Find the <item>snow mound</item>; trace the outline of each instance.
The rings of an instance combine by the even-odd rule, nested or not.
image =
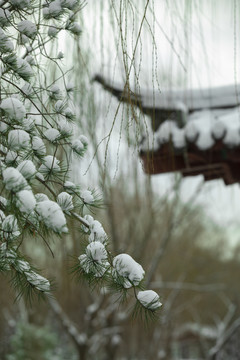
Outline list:
[[[144,291],[139,291],[137,295],[137,298],[142,305],[146,308],[150,310],[154,311],[161,307],[162,305],[160,301],[159,300],[159,296],[155,291],[151,290],[146,290]]]
[[[53,172],[58,172],[60,171],[59,160],[54,157],[51,155],[46,155],[43,160],[43,164],[40,166],[39,171],[41,173],[46,174],[50,174],[48,173],[55,171]]]
[[[16,169],[12,167],[9,167],[2,171],[3,179],[3,183],[5,184],[5,188],[8,190],[12,191],[17,192],[21,190],[25,189],[29,187],[26,180],[20,172]]]
[[[80,196],[82,199],[84,203],[90,204],[94,202],[94,198],[91,191],[87,190],[84,190],[80,191]]]
[[[136,262],[130,255],[126,254],[121,254],[116,256],[113,260],[113,267],[116,273],[116,275],[122,276],[124,278],[128,280],[128,282],[123,286],[128,288],[129,287],[133,285],[136,286],[142,281],[145,275],[145,273],[141,265]]]
[[[28,20],[24,20],[20,22],[19,22],[17,26],[19,31],[26,36],[30,38],[34,38],[35,37],[37,33],[37,29],[36,25],[32,22]]]
[[[68,136],[72,134],[72,127],[70,123],[66,120],[65,119],[61,119],[59,120],[57,125],[60,132],[63,136]]]
[[[88,216],[88,220],[90,228],[90,234],[88,240],[89,242],[98,241],[99,241],[104,244],[107,242],[107,235],[102,225],[99,221],[95,220],[94,220],[91,222],[89,222],[90,218],[89,214]]]
[[[86,251],[86,255],[91,258],[91,259],[100,263],[101,263],[105,260],[107,260],[107,252],[103,244],[99,241],[94,241],[87,246]]]
[[[3,221],[1,226],[2,230],[3,237],[9,240],[13,240],[14,238],[19,236],[20,234],[16,217],[13,215],[8,215]]]
[[[36,173],[36,168],[32,161],[30,160],[23,160],[17,167],[17,169],[27,180],[32,178]]]
[[[48,196],[46,194],[42,193],[39,193],[35,194],[36,201],[39,202],[46,201],[44,200],[49,200]]]
[[[25,59],[19,58],[17,60],[17,68],[16,72],[17,72],[19,76],[26,80],[28,80],[28,78],[34,75],[34,73],[30,65]]]
[[[32,139],[32,149],[40,156],[42,156],[46,154],[46,149],[45,145],[40,137],[36,136],[35,135]]]
[[[33,211],[36,205],[36,200],[32,192],[33,191],[27,190],[21,190],[23,191],[19,191],[16,195],[17,200],[16,203],[17,206],[21,212],[29,214],[30,213]]]
[[[40,291],[45,292],[51,291],[50,290],[50,284],[48,280],[42,276],[33,271],[28,271],[30,272],[25,272],[26,277],[29,283],[30,283]]]
[[[64,183],[64,187],[69,193],[73,193],[75,192],[77,187],[76,186],[73,182],[69,181],[67,181]]]
[[[57,203],[50,200],[43,200],[45,201],[38,202],[36,206],[36,210],[39,215],[40,215],[41,219],[48,228],[58,233],[63,233],[67,232],[66,219],[62,210],[58,204]]]
[[[58,196],[57,198],[57,202],[63,211],[69,212],[69,211],[73,210],[74,206],[73,207],[72,197],[71,195],[65,192],[61,192]]]
[[[10,149],[15,150],[19,150],[28,148],[30,145],[30,137],[28,133],[24,130],[18,129],[14,130],[11,130],[8,135],[8,144]]]
[[[48,140],[52,142],[55,142],[60,136],[60,134],[58,130],[53,128],[51,128],[47,129],[44,133],[44,135],[47,139]]]
[[[14,50],[14,46],[12,42],[11,41],[1,28],[0,29],[0,50],[2,53],[6,53],[11,52]]]
[[[0,26],[6,26],[10,24],[9,21],[11,18],[11,13],[6,9],[0,8]]]
[[[1,103],[0,108],[4,111],[5,115],[11,119],[18,120],[16,121],[20,121],[25,117],[26,113],[26,110],[23,104],[17,99],[12,97],[8,97],[10,98],[4,99]]]

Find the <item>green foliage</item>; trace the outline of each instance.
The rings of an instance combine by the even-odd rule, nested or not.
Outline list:
[[[133,320],[137,320],[139,319],[144,323],[147,328],[154,322],[155,322],[159,319],[160,313],[159,309],[156,311],[143,307],[139,301],[137,301],[132,312],[132,318]]]
[[[51,331],[46,327],[39,327],[35,325],[31,324],[18,323],[17,325],[15,334],[10,338],[11,353],[7,355],[7,360],[52,360],[57,359],[61,360],[61,356],[56,356],[56,348],[58,341],[57,335]]]

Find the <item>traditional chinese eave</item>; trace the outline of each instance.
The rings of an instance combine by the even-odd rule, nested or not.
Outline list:
[[[150,116],[152,120],[152,130],[148,131],[148,137],[142,139],[140,146],[140,156],[143,162],[145,172],[149,174],[158,174],[179,171],[184,176],[192,176],[202,174],[206,180],[222,178],[227,185],[240,182],[240,109],[239,105],[240,95],[240,85],[236,85],[200,90],[173,90],[155,94],[143,90],[140,95],[124,90],[118,86],[113,86],[101,77],[96,75],[95,80],[102,84],[105,89],[117,97],[119,101],[129,102],[139,107],[142,112]]]
[[[180,126],[183,126],[185,122],[186,114],[190,114],[195,111],[206,109],[214,110],[215,109],[227,109],[235,107],[240,104],[240,84],[216,87],[212,88],[194,89],[186,89],[180,90],[178,89],[159,91],[159,89],[149,90],[141,89],[141,93],[134,92],[134,91],[116,83],[112,83],[110,80],[106,79],[100,75],[96,75],[93,80],[102,85],[104,89],[108,91],[120,101],[133,104],[139,107],[143,113],[151,117],[153,130],[156,131],[161,123],[167,119],[177,120]]]

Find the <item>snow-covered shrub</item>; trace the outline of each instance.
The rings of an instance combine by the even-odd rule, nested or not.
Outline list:
[[[74,87],[66,82],[64,69],[61,69],[61,76],[52,81],[46,72],[48,65],[55,66],[57,70],[62,67],[60,60],[64,54],[60,53],[52,59],[47,54],[49,42],[57,40],[59,31],[66,31],[76,37],[82,32],[76,20],[76,15],[82,4],[77,0],[57,0],[41,3],[29,0],[12,0],[7,2],[2,2],[0,12],[0,70],[1,75],[0,130],[1,145],[0,150],[0,175],[1,179],[0,216],[0,272],[12,272],[14,286],[19,288],[20,295],[24,292],[48,293],[52,290],[50,282],[33,267],[34,259],[30,262],[25,259],[22,246],[26,234],[37,236],[50,248],[49,241],[53,233],[59,237],[68,232],[68,219],[72,218],[79,222],[88,241],[84,253],[77,258],[74,270],[77,276],[83,274],[90,284],[99,283],[103,286],[114,284],[125,291],[133,287],[136,302],[142,305],[146,310],[155,311],[160,305],[158,298],[152,298],[152,293],[137,294],[135,288],[142,289],[145,272],[140,264],[127,254],[119,254],[113,258],[108,248],[109,239],[101,223],[86,213],[98,203],[94,190],[85,189],[69,180],[70,161],[75,154],[81,158],[87,150],[89,140],[83,135],[75,137],[74,124],[75,114],[72,94]],[[41,186],[40,194],[36,189]]]
[[[21,321],[16,323],[16,329],[13,335],[11,335],[9,340],[10,344],[9,351],[6,357],[7,360],[17,360],[36,359],[47,360],[54,359],[61,360],[66,359],[66,355],[61,353],[63,352],[58,351],[56,356],[56,348],[58,348],[59,341],[58,336],[55,332],[50,331],[48,327],[42,327],[26,322]],[[71,355],[67,358],[71,359]]]

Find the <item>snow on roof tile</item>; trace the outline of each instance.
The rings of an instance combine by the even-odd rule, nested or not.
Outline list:
[[[237,88],[233,85],[228,85],[230,86],[225,86],[213,88],[174,90],[176,89],[159,92],[156,92],[153,97],[153,93],[151,91],[141,90],[141,94],[142,106],[148,108],[154,108],[152,107],[170,109],[168,108],[179,109],[180,104],[184,104],[187,109],[195,110],[205,108],[219,108],[235,106],[239,102],[237,98],[236,92],[239,93],[240,91],[240,87],[238,84]]]
[[[120,100],[128,102],[131,101],[141,108],[144,113],[146,109],[169,109],[180,110],[187,113],[189,111],[194,111],[208,108],[209,109],[230,108],[239,105],[240,99],[240,84],[223,86],[211,88],[195,89],[172,89],[170,90],[160,89],[155,90],[151,89],[142,89],[136,92],[132,91],[126,91],[124,84],[121,84],[103,77],[101,75],[97,75],[92,79],[102,85],[104,89],[110,92]]]
[[[161,111],[168,110],[174,111],[179,110],[184,114],[183,118],[186,118],[185,126],[181,128],[177,126],[177,122],[167,119],[161,123],[154,133],[148,129],[148,136],[141,145],[142,152],[149,150],[157,151],[162,145],[172,139],[173,144],[176,149],[183,149],[187,142],[194,143],[200,150],[204,151],[209,149],[214,145],[216,141],[221,139],[226,146],[231,148],[240,146],[240,109],[239,105],[240,95],[240,84],[212,88],[198,89],[176,89],[160,91],[147,90],[141,89],[141,93],[129,92],[125,93],[124,86],[116,83],[104,78],[100,75],[95,75],[94,80],[100,83],[106,90],[110,92],[120,100],[128,102],[131,100],[145,113],[152,118],[153,122],[156,126],[157,117]],[[158,110],[158,112],[152,111],[152,116],[148,109]]]
[[[236,107],[228,110],[211,110],[205,109],[200,111],[196,111],[190,114],[187,118],[185,126],[183,128],[179,128],[176,122],[171,120],[167,120],[163,122],[155,133],[151,135],[154,141],[144,141],[141,146],[141,151],[152,150],[156,150],[171,139],[175,148],[180,149],[184,147],[188,141],[189,142],[193,143],[202,151],[210,149],[214,145],[217,140],[222,139],[224,144],[228,147],[232,148],[235,147],[240,146],[240,107]],[[154,143],[154,147],[150,146]]]

